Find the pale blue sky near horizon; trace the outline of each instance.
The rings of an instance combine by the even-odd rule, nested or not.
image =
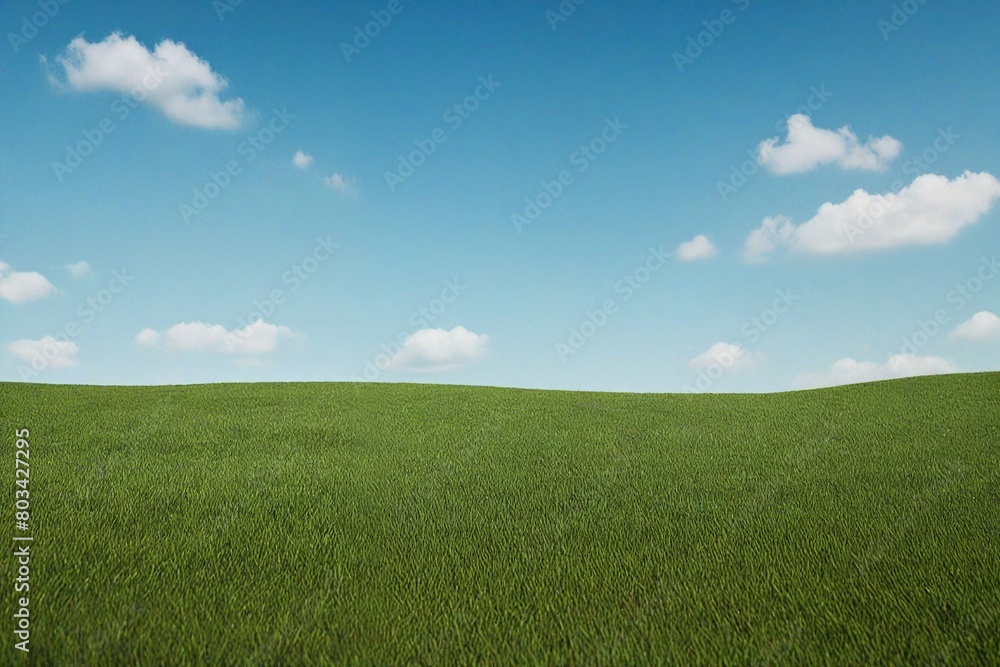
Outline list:
[[[998,191],[1000,173],[1000,6],[987,2],[844,3],[733,1],[658,3],[486,2],[470,6],[421,0],[348,4],[209,1],[178,4],[45,0],[7,3],[0,11],[0,120],[0,380],[100,384],[374,380],[615,391],[767,391],[933,372],[1000,370],[1000,338],[990,314],[1000,314]],[[874,195],[900,191],[904,203],[846,246],[825,232],[856,215],[857,190]],[[122,97],[149,57],[169,70],[141,103]],[[761,258],[751,256],[752,234],[777,215],[791,220]],[[804,110],[808,132],[793,144],[785,122]],[[684,257],[677,247],[703,234],[713,248]],[[773,138],[786,150],[769,162],[758,159],[760,143]],[[527,200],[548,204],[525,226]],[[266,326],[237,335],[260,309]],[[346,49],[367,26],[374,35]],[[730,180],[744,162],[750,176]]]

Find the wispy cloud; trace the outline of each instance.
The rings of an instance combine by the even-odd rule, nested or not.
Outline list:
[[[178,323],[162,333],[149,328],[143,330],[136,335],[135,342],[141,347],[166,349],[175,352],[187,353],[192,352],[215,353],[230,355],[255,355],[272,353],[276,351],[282,338],[294,338],[298,336],[287,327],[269,324],[261,319],[241,329],[228,330],[221,325],[210,325],[202,322]]]
[[[79,280],[91,274],[91,267],[88,262],[84,261],[65,265],[66,270],[68,271],[73,278]]]
[[[8,352],[24,363],[36,368],[64,369],[76,367],[78,363],[76,356],[80,349],[73,341],[61,341],[49,335],[37,340],[29,339],[23,339],[12,342],[6,345]]]
[[[343,196],[355,196],[358,194],[357,185],[357,179],[351,177],[347,177],[339,173],[335,173],[330,176],[323,179],[325,184]]]
[[[843,358],[832,364],[826,373],[800,376],[796,382],[800,387],[817,387],[848,384],[916,376],[953,373],[957,372],[954,366],[944,358],[933,356],[923,356],[907,354],[899,354],[892,357],[884,364],[867,361],[858,361],[852,358]]]

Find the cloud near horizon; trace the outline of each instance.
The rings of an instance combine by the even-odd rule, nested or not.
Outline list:
[[[393,371],[422,372],[436,372],[454,370],[476,363],[488,355],[489,336],[485,334],[476,334],[461,326],[457,326],[450,330],[436,328],[424,329],[415,332],[408,337],[399,350],[390,360],[386,368]]]
[[[240,127],[244,119],[244,102],[240,97],[223,101],[219,96],[228,86],[228,81],[212,70],[210,64],[192,52],[182,43],[164,39],[151,51],[131,35],[126,37],[116,31],[100,42],[88,42],[82,35],[73,39],[56,61],[61,68],[64,82],[50,74],[50,79],[56,86],[64,86],[76,92],[111,91],[130,95],[153,107],[178,124],[208,129],[234,130]]]
[[[917,376],[954,373],[958,372],[956,368],[944,358],[933,356],[923,356],[907,354],[898,354],[890,358],[885,364],[866,361],[858,361],[852,358],[842,358],[831,365],[826,373],[802,375],[795,382],[799,387],[810,388],[840,385]]]
[[[740,345],[721,341],[712,345],[709,349],[688,361],[686,365],[701,370],[705,370],[717,366],[729,371],[738,371],[757,367],[759,359],[750,354]]]
[[[158,332],[150,328],[143,329],[135,338],[136,344],[142,347],[167,350],[172,352],[189,353],[216,353],[228,355],[251,355],[270,354],[277,350],[281,339],[288,339],[300,337],[287,327],[272,325],[260,319],[241,329],[228,330],[221,325],[211,325],[200,322],[180,323],[173,326],[163,333]]]
[[[778,136],[762,141],[758,146],[757,161],[775,174],[783,175],[807,172],[827,164],[836,164],[843,169],[852,169],[872,171],[883,171],[891,161],[897,157],[903,148],[901,142],[888,135],[881,137],[870,137],[863,145],[847,125],[835,131],[815,127],[808,115],[794,114],[788,118],[786,125],[787,133],[783,144]]]
[[[745,242],[744,257],[749,262],[761,262],[780,249],[787,249],[794,253],[810,255],[842,255],[914,245],[939,245],[950,241],[965,227],[975,223],[988,212],[1000,195],[1000,181],[991,174],[967,172],[953,179],[934,174],[921,175],[897,193],[875,194],[859,189],[841,203],[824,203],[810,220],[797,226],[783,215],[765,218],[761,226],[749,234]]]
[[[35,369],[64,369],[76,367],[78,363],[76,356],[80,349],[73,341],[61,341],[51,336],[45,336],[39,340],[25,339],[13,341],[6,346],[8,352],[21,361]]]

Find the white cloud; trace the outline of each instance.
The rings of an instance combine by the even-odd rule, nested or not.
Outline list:
[[[789,174],[810,171],[822,165],[835,163],[844,169],[855,169],[881,172],[901,152],[902,143],[890,136],[871,137],[862,145],[847,125],[835,131],[814,127],[808,115],[795,114],[788,118],[786,140],[782,144],[779,137],[764,140],[758,146],[758,162],[776,174]]]
[[[289,328],[266,323],[261,319],[243,328],[230,331],[225,329],[222,325],[213,325],[197,322],[176,324],[163,333],[148,328],[141,331],[134,339],[137,344],[144,347],[158,348],[162,347],[173,352],[207,352],[234,355],[246,354],[250,355],[274,353],[281,339],[298,337]]]
[[[825,255],[846,254],[911,245],[936,245],[945,243],[957,235],[961,229],[978,221],[991,207],[1000,195],[1000,182],[992,174],[966,172],[952,180],[940,175],[923,174],[897,193],[872,194],[858,188],[848,199],[838,204],[824,203],[810,220],[797,227],[785,216],[766,218],[761,227],[750,234],[745,242],[744,257],[749,261],[761,261],[782,246],[801,254]]]
[[[220,100],[219,95],[228,85],[227,81],[212,70],[209,64],[187,49],[184,44],[164,39],[151,52],[133,36],[124,37],[119,33],[113,33],[100,42],[89,43],[82,36],[76,37],[56,59],[62,67],[66,85],[76,91],[92,91],[107,90],[130,95],[149,104],[177,123],[208,129],[237,129],[245,116],[243,99]]]
[[[680,244],[676,251],[677,258],[683,261],[695,261],[711,259],[718,255],[717,249],[705,235],[697,235],[691,240]]]
[[[705,370],[715,366],[719,366],[726,370],[735,371],[743,370],[755,367],[757,362],[741,345],[722,342],[716,342],[708,350],[688,361],[688,365],[694,368]]]
[[[34,272],[23,272],[13,271],[9,265],[0,260],[0,298],[16,304],[27,302],[47,297],[57,290],[42,274]]]
[[[761,227],[751,232],[745,241],[744,248],[744,260],[751,262],[763,262],[782,245],[788,245],[796,229],[791,223],[790,219],[782,215],[770,217],[766,217],[763,221]]]
[[[84,261],[65,265],[65,267],[74,279],[81,279],[91,274],[91,267],[88,262]]]
[[[161,334],[150,328],[146,328],[136,335],[135,341],[139,346],[146,347],[156,347],[159,343],[161,339]]]
[[[831,365],[827,373],[801,376],[797,381],[800,386],[813,387],[839,385],[906,377],[953,373],[957,372],[950,362],[940,357],[899,354],[892,357],[884,364],[865,361],[860,362],[850,358],[843,358]]]
[[[23,339],[12,342],[7,345],[7,350],[21,361],[38,370],[46,368],[55,369],[62,369],[75,367],[79,364],[75,357],[79,351],[79,347],[71,341],[61,341],[51,336],[46,336],[38,340]]]
[[[489,337],[485,334],[478,335],[458,325],[449,331],[439,328],[425,329],[412,333],[388,363],[387,369],[399,371],[444,371],[453,370],[477,362],[488,354]]]
[[[309,167],[313,161],[313,157],[305,153],[301,150],[297,150],[292,159],[293,166],[303,170]]]
[[[956,340],[983,341],[1000,338],[1000,317],[990,311],[982,311],[975,314],[968,320],[958,325],[954,331],[949,335],[949,339]]]
[[[332,188],[340,194],[346,196],[357,195],[356,179],[352,177],[346,177],[339,173],[335,173],[324,179],[324,183],[328,186]]]

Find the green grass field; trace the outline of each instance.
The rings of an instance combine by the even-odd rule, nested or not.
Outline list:
[[[8,477],[9,535],[14,535],[14,429],[31,429],[31,662],[41,665],[296,664],[997,664],[1000,660],[1000,452],[1000,372],[923,378],[772,395],[634,395],[387,384],[270,384],[135,388],[0,384],[0,423]],[[7,583],[4,661],[18,663],[11,617],[18,596]],[[7,581],[14,582],[16,563],[7,558]]]

